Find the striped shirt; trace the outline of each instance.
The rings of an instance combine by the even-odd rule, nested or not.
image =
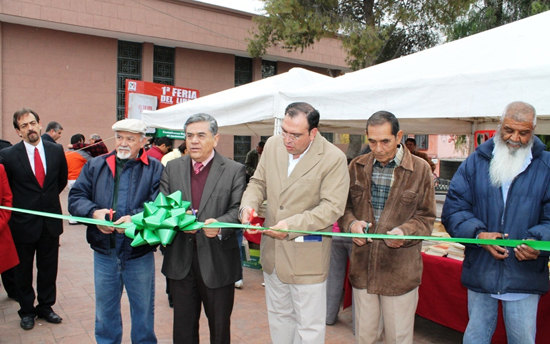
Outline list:
[[[375,220],[378,222],[384,208],[394,180],[394,169],[400,165],[404,155],[403,146],[399,144],[396,156],[391,161],[384,166],[378,161],[374,160],[371,183],[371,200],[374,212]]]

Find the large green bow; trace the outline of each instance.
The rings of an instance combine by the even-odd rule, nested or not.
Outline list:
[[[133,240],[130,246],[135,247],[147,244],[152,245],[162,244],[164,246],[171,244],[178,231],[188,231],[202,228],[203,224],[196,222],[196,216],[186,213],[191,204],[189,201],[183,201],[181,191],[177,191],[167,196],[166,197],[160,192],[155,200],[144,204],[144,211],[131,217],[132,224],[125,229],[125,234]]]

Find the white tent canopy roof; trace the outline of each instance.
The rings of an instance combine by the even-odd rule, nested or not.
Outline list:
[[[236,135],[268,135],[273,133],[275,119],[282,117],[286,106],[291,102],[304,101],[313,105],[321,114],[320,131],[363,134],[367,117],[379,110],[389,110],[399,118],[402,129],[408,134],[471,134],[474,130],[495,129],[500,115],[507,104],[516,100],[526,101],[535,107],[538,115],[537,133],[550,133],[550,31],[550,11],[507,25],[355,72],[333,79],[319,74],[296,68],[282,74],[156,111],[143,113],[142,118],[153,128],[182,129],[183,124],[190,115],[201,112],[209,113],[217,119],[221,133]]]
[[[279,106],[279,90],[301,88],[311,85],[323,84],[333,79],[329,77],[300,68],[293,68],[288,72],[284,73],[210,95],[155,111],[143,111],[142,118],[150,127],[181,130],[187,118],[196,113],[207,113],[215,117],[218,123],[220,133],[235,135],[272,135],[273,131],[275,115]],[[285,103],[281,112],[280,117],[284,114]]]
[[[468,134],[472,132],[472,123],[478,123],[473,130],[494,129],[498,123],[499,117],[508,103],[518,100],[526,101],[535,107],[539,116],[537,132],[550,134],[550,40],[548,36],[550,29],[550,11],[456,41],[339,77],[329,84],[282,92],[286,102],[299,100],[311,103],[319,110],[325,125],[334,126],[338,131],[351,132],[358,127],[363,131],[366,120],[371,114],[379,110],[386,110],[394,113],[407,133],[428,134],[440,133]]]

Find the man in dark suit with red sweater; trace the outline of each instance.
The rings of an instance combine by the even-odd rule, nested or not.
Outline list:
[[[234,283],[242,278],[239,247],[234,229],[223,229],[212,228],[191,232],[178,232],[172,244],[166,248],[162,270],[169,280],[174,304],[174,323],[173,339],[174,343],[199,343],[199,321],[202,301],[209,324],[211,343],[230,343],[230,317],[232,312],[234,299]],[[168,162],[161,179],[160,190],[166,195],[181,190],[183,199],[190,201],[199,221],[203,221],[207,224],[214,222],[227,222],[238,223],[238,211],[242,194],[246,186],[246,173],[243,165],[222,156],[214,150],[219,140],[217,121],[211,116],[206,114],[198,114],[190,117],[185,124],[186,142],[189,154]]]
[[[0,155],[6,170],[13,195],[13,207],[59,214],[62,213],[59,195],[67,184],[68,169],[62,146],[42,140],[40,136],[41,129],[39,115],[32,110],[23,108],[13,115],[13,124],[17,133],[23,140],[13,146],[0,151]],[[52,308],[56,300],[56,282],[58,266],[59,237],[63,230],[62,220],[15,212],[13,212],[9,223],[20,261],[14,271],[17,290],[17,297],[20,307],[21,327],[26,330],[34,328],[34,318],[37,316],[51,323],[60,323],[63,319],[55,313]],[[37,264],[37,295],[38,305],[34,307],[35,293],[32,284],[34,259],[35,253]]]

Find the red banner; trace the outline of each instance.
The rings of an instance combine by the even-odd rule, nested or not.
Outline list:
[[[476,148],[480,145],[494,136],[496,132],[496,130],[479,130],[474,133],[474,148]]]
[[[141,112],[144,110],[155,110],[160,109],[180,103],[195,99],[199,97],[199,91],[194,89],[185,88],[168,85],[128,79],[126,80],[125,115],[126,118],[141,118]],[[135,94],[135,96],[130,95]]]

